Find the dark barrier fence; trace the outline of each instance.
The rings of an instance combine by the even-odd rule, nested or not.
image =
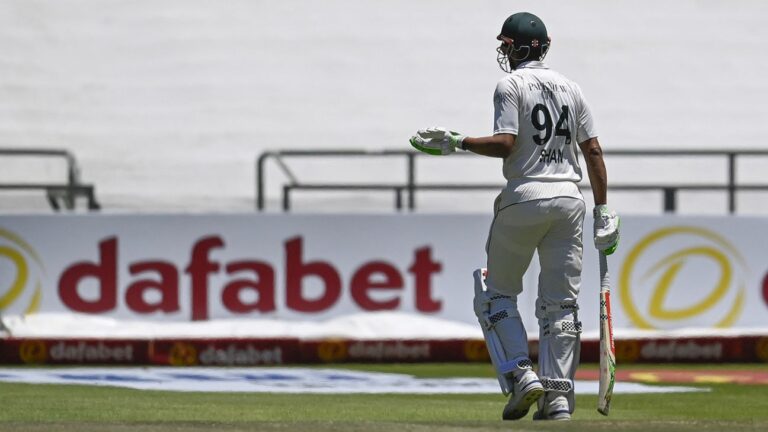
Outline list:
[[[416,195],[418,191],[453,190],[500,190],[503,186],[502,182],[490,184],[480,183],[423,183],[416,180],[417,158],[428,156],[422,153],[403,150],[364,151],[336,150],[287,150],[285,151],[269,151],[261,154],[256,161],[256,209],[263,212],[266,208],[266,192],[267,162],[272,160],[287,178],[288,182],[282,185],[282,209],[288,212],[291,208],[291,193],[298,190],[313,191],[391,191],[394,195],[394,208],[399,211],[405,209],[416,210]],[[674,158],[684,164],[693,158],[712,157],[722,158],[726,165],[726,181],[719,183],[649,183],[645,182],[629,183],[609,183],[609,190],[614,191],[661,191],[663,195],[663,212],[674,213],[677,209],[678,191],[721,191],[727,194],[727,209],[730,214],[737,213],[737,203],[736,196],[738,191],[768,191],[768,183],[741,183],[737,181],[737,159],[755,156],[768,156],[768,151],[750,150],[719,151],[713,150],[673,150],[669,151],[655,150],[611,150],[605,152],[606,159],[630,158],[637,159],[659,157]],[[300,180],[288,164],[289,160],[300,158],[313,158],[318,160],[329,157],[340,158],[364,158],[381,157],[402,159],[406,169],[404,181],[397,183],[356,182],[338,183],[313,182]],[[457,152],[454,157],[478,157],[467,152]],[[589,189],[589,184],[581,184],[582,189]]]
[[[87,209],[92,210],[99,210],[100,206],[95,197],[95,186],[88,184],[80,183],[80,176],[79,167],[73,154],[66,150],[56,149],[32,149],[0,148],[0,157],[19,157],[60,158],[65,161],[67,168],[66,179],[58,183],[20,182],[0,182],[0,190],[40,190],[46,192],[46,197],[52,209],[59,211],[62,207],[71,210],[75,209],[77,197],[84,197],[87,201]]]

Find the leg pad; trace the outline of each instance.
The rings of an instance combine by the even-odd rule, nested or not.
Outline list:
[[[506,395],[510,394],[514,388],[514,377],[532,369],[532,364],[528,356],[527,334],[523,325],[517,306],[516,298],[504,295],[488,289],[485,283],[485,269],[479,269],[474,272],[475,285],[474,310],[482,329],[490,357],[496,371],[502,392]]]

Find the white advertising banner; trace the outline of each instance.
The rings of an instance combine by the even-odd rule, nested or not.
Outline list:
[[[4,316],[38,312],[78,312],[126,319],[187,321],[238,317],[317,320],[366,311],[400,311],[476,324],[472,306],[472,271],[485,263],[484,247],[491,218],[473,215],[239,215],[60,215],[0,216],[0,310]],[[768,328],[768,289],[763,281],[768,267],[768,220],[753,218],[691,218],[671,217],[624,217],[619,250],[610,257],[614,327],[669,330],[690,327]],[[596,253],[587,237],[579,316],[586,331],[597,331],[599,279]],[[528,328],[536,329],[533,313],[539,269],[535,259],[524,279],[525,291],[518,302]]]

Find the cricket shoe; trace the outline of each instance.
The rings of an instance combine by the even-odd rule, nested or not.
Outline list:
[[[540,404],[540,408],[533,414],[533,420],[555,420],[564,421],[571,420],[571,416],[568,402],[565,396],[560,395],[549,400],[546,400],[550,398],[545,397],[544,403]]]
[[[529,411],[530,406],[538,401],[544,393],[544,388],[536,374],[532,370],[528,370],[514,378],[514,386],[513,393],[505,407],[502,416],[503,420],[517,420],[526,416]]]

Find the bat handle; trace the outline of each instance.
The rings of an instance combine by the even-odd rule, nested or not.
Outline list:
[[[601,251],[599,251],[599,262],[601,285],[601,290],[610,290],[610,281],[608,272],[607,259],[606,255]]]

